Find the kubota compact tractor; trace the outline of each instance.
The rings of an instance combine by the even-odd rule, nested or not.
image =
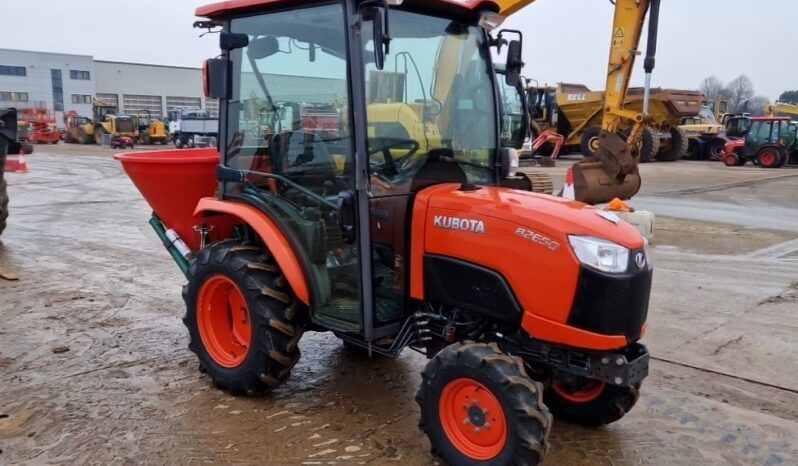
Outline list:
[[[423,428],[435,453],[451,465],[539,463],[546,451],[552,416],[594,426],[617,421],[636,404],[640,385],[648,370],[648,350],[638,342],[645,330],[652,272],[642,235],[615,215],[575,201],[497,186],[508,174],[514,151],[500,147],[500,111],[491,48],[505,45],[507,84],[516,85],[522,64],[520,40],[506,41],[511,32],[493,32],[501,21],[496,3],[479,0],[238,0],[198,8],[201,27],[220,28],[221,57],[207,61],[204,70],[207,96],[220,99],[220,149],[134,153],[117,156],[154,211],[151,224],[189,280],[183,289],[191,348],[214,385],[236,394],[263,394],[284,383],[300,356],[299,344],[304,331],[331,332],[346,343],[383,356],[397,357],[407,346],[431,357],[417,395]],[[305,128],[300,115],[303,107],[333,108],[340,116],[336,130]]]

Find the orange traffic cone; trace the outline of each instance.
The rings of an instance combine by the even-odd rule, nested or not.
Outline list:
[[[29,170],[24,153],[21,150],[20,153],[18,157],[18,164],[16,172],[19,173],[25,173],[29,172]]]
[[[21,150],[18,156],[13,156],[9,155],[6,159],[5,164],[5,170],[8,174],[10,172],[21,173],[27,173],[29,170],[24,154]]]
[[[566,173],[566,178],[561,197],[572,200],[576,199],[575,198],[575,194],[573,172],[573,168],[569,167]]]

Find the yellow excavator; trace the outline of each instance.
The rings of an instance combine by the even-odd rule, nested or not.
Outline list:
[[[660,0],[614,0],[614,19],[611,32],[611,40],[604,101],[604,110],[598,142],[598,149],[594,155],[574,165],[573,172],[574,196],[576,200],[592,204],[608,202],[614,198],[629,199],[640,190],[641,182],[638,167],[640,147],[645,129],[650,122],[649,105],[651,76],[655,63]],[[646,15],[649,11],[648,43],[644,65],[645,73],[644,103],[642,113],[624,108],[636,57],[642,53],[638,49]],[[536,0],[498,0],[501,15],[508,17]],[[622,135],[619,130],[623,126],[632,126],[628,136]]]
[[[777,102],[773,104],[767,104],[765,107],[766,114],[769,116],[777,115],[783,115],[793,117],[798,117],[798,105],[787,103],[783,103]]]

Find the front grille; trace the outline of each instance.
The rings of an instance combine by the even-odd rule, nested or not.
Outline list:
[[[134,123],[132,119],[125,119],[117,118],[116,123],[117,131],[121,133],[131,133],[135,131],[135,127]]]
[[[583,266],[580,272],[579,282],[576,295],[568,321],[569,325],[585,330],[604,335],[625,335],[632,343],[640,338],[643,325],[646,321],[653,273],[653,269],[649,265],[640,271],[633,259],[639,251],[634,251],[630,256],[629,270],[636,271],[628,274],[615,275],[603,273]]]
[[[509,322],[518,322],[521,312],[517,301],[504,277],[494,271],[485,268],[475,264],[448,257],[432,255],[424,255],[424,266],[425,298],[431,302],[453,306],[463,309],[482,313]]]

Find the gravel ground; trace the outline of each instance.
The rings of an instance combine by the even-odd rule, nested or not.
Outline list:
[[[9,174],[13,213],[0,250],[0,271],[19,279],[0,283],[0,464],[320,464],[433,464],[426,439],[417,428],[418,409],[413,399],[424,358],[409,351],[397,360],[369,359],[345,351],[337,339],[327,334],[307,333],[300,346],[304,356],[286,385],[267,397],[237,399],[212,388],[187,347],[188,336],[179,319],[184,311],[179,289],[184,279],[148,228],[148,208],[106,150],[90,146],[48,146],[29,158],[30,174]],[[654,358],[637,407],[621,421],[603,429],[587,429],[562,422],[555,423],[547,465],[650,464],[689,465],[798,464],[798,312],[798,228],[790,228],[789,218],[798,218],[794,170],[730,169],[715,163],[681,163],[644,165],[641,204],[661,215],[653,255],[656,267],[648,333],[644,339]],[[761,219],[775,216],[786,221],[765,225]],[[549,171],[560,178],[568,161]]]

